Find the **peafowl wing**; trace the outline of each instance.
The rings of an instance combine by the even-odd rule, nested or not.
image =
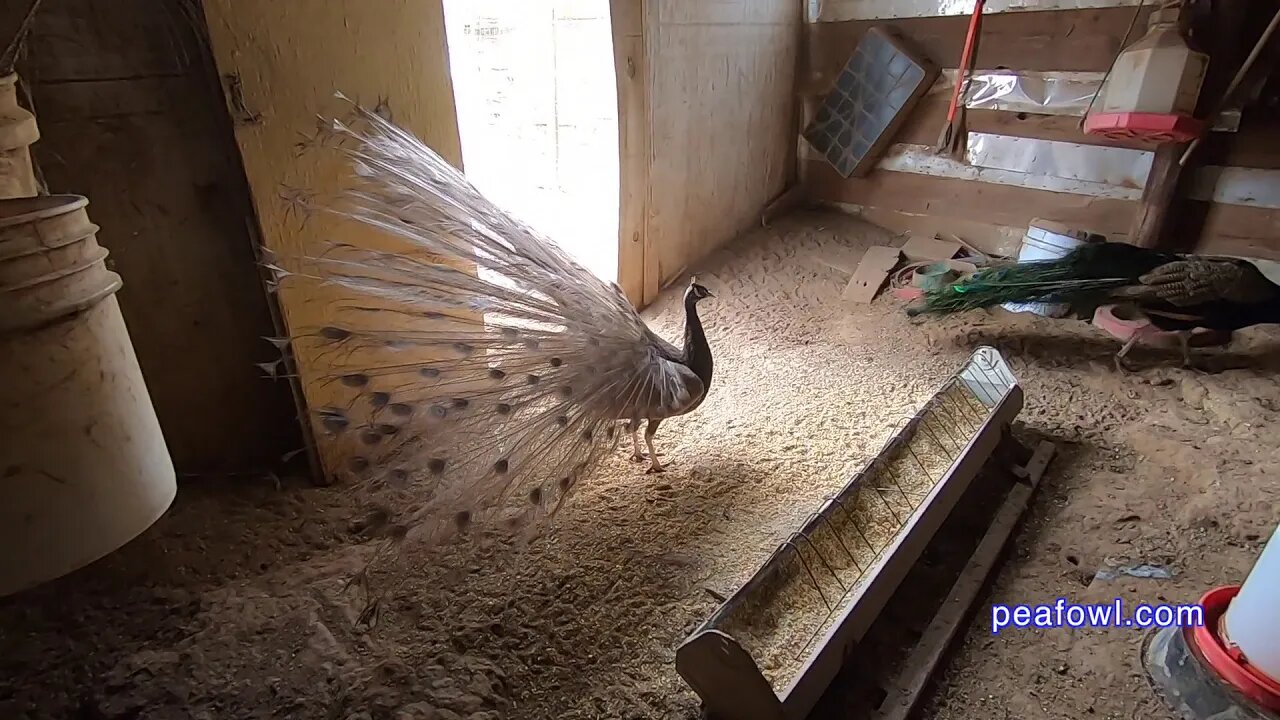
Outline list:
[[[1223,301],[1242,304],[1267,302],[1276,298],[1278,289],[1251,263],[1237,259],[1188,256],[1186,258],[1160,265],[1139,277],[1139,283],[1115,291],[1115,297],[1141,301],[1162,301],[1181,308]]]

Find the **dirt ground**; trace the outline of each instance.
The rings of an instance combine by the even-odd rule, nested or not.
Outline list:
[[[1116,343],[1081,323],[981,313],[939,321],[911,321],[891,296],[857,308],[839,295],[866,245],[889,240],[884,232],[838,214],[805,214],[757,231],[698,269],[699,279],[718,295],[700,306],[718,365],[709,397],[694,415],[665,422],[657,439],[669,472],[647,477],[620,452],[542,535],[523,548],[494,544],[446,549],[417,556],[415,573],[371,632],[355,631],[356,600],[341,593],[343,582],[369,551],[354,525],[363,512],[340,487],[314,488],[299,480],[262,476],[186,480],[173,509],[151,531],[111,557],[59,581],[0,603],[0,718],[330,718],[341,720],[495,718],[694,718],[699,703],[674,672],[673,649],[834,489],[876,452],[897,420],[914,411],[978,344],[994,345],[1006,356],[1027,393],[1022,422],[1058,442],[1060,451],[991,591],[927,705],[925,715],[940,718],[1169,718],[1145,684],[1136,659],[1141,633],[1127,628],[990,632],[990,602],[1192,601],[1214,585],[1241,582],[1275,523],[1280,500],[1280,447],[1272,439],[1280,406],[1280,384],[1274,378],[1280,337],[1267,328],[1240,334],[1231,349],[1205,354],[1225,370],[1209,373],[1178,369],[1176,359],[1154,352],[1131,354],[1148,369],[1123,377],[1111,369]],[[1172,569],[1172,579],[1094,579],[1099,567],[1142,562]],[[648,314],[666,338],[680,338],[679,285]]]

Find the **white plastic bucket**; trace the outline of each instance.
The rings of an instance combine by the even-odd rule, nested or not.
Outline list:
[[[114,293],[122,280],[105,266],[106,250],[96,243],[97,226],[89,221],[83,196],[58,195],[0,200],[0,435],[5,443],[0,488],[0,596],[15,593],[76,570],[116,550],[146,530],[168,509],[177,492],[175,471]]]
[[[1271,679],[1280,682],[1280,592],[1280,526],[1273,534],[1236,595],[1231,601],[1224,618],[1226,639],[1237,646],[1249,664]]]
[[[1063,258],[1073,250],[1085,244],[1087,236],[1084,232],[1071,230],[1053,223],[1037,220],[1033,220],[1025,234],[1018,255],[1019,262],[1055,259]],[[1062,317],[1069,309],[1068,305],[1034,302],[1032,303],[1005,303],[1002,307],[1012,312],[1030,312],[1048,317]]]

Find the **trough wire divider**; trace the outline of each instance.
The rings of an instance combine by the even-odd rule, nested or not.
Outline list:
[[[875,458],[846,485],[844,490],[827,497],[819,510],[807,516],[801,527],[806,527],[817,518],[820,522],[813,530],[825,527],[858,572],[846,582],[837,570],[839,562],[824,552],[808,533],[800,531],[791,534],[779,547],[790,548],[802,567],[809,584],[828,610],[795,656],[796,661],[803,658],[859,583],[877,562],[941,480],[954,465],[994,408],[1016,380],[1002,377],[980,347],[960,369],[951,376],[919,411],[895,425],[890,437]],[[852,489],[848,500],[869,489],[894,519],[888,541],[878,547],[870,541],[864,526],[839,496]],[[892,464],[903,457],[903,450],[930,484],[919,497],[910,496],[892,469]],[[922,432],[943,454],[949,463],[936,474],[931,473],[912,445]],[[859,561],[842,536],[850,528],[874,555],[865,564]],[[841,593],[833,599],[827,597],[818,576],[832,579]],[[886,495],[896,490],[908,509],[902,514],[895,510]],[[966,383],[962,376],[971,369],[976,370],[986,382]],[[844,528],[837,527],[837,510],[844,512]],[[812,563],[802,550],[802,546],[809,549]],[[903,437],[902,431],[911,428],[910,437]],[[954,389],[959,397],[948,397]],[[975,409],[975,398],[982,411]]]

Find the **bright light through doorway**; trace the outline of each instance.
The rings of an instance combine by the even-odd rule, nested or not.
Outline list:
[[[554,240],[588,269],[610,283],[617,281],[619,185],[617,101],[608,0],[444,0],[447,34],[466,176],[482,193],[528,224]]]

